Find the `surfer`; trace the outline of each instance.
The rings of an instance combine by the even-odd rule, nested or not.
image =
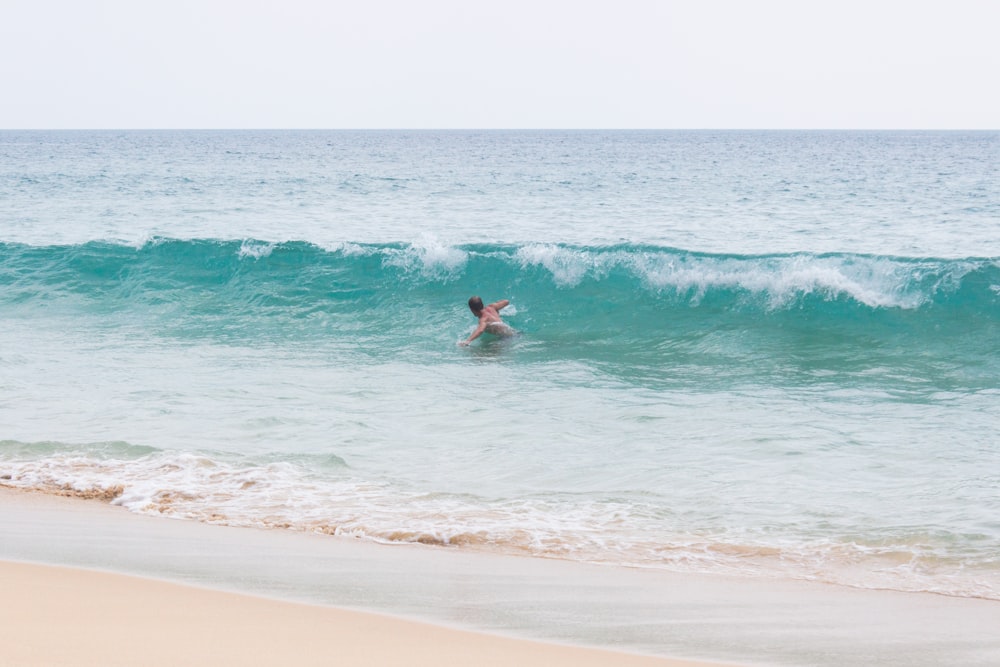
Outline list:
[[[478,326],[468,339],[458,344],[466,346],[485,332],[502,337],[508,337],[514,335],[515,331],[500,318],[499,311],[509,304],[509,300],[505,299],[484,306],[482,299],[478,296],[474,296],[469,299],[468,304],[471,311],[479,320]]]

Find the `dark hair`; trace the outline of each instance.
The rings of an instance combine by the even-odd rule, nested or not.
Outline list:
[[[468,300],[468,304],[471,310],[475,312],[481,311],[484,307],[483,300],[478,296],[473,296]]]

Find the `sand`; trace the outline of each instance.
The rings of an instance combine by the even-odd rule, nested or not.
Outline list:
[[[992,667],[1000,663],[1000,601],[881,590],[859,590],[813,582],[621,568],[420,545],[382,545],[363,540],[289,531],[229,527],[134,514],[108,503],[11,489],[0,486],[0,665],[319,664],[353,665],[490,664],[546,665],[711,664],[836,667],[862,664],[937,667],[941,664]]]
[[[0,562],[0,582],[4,602],[0,607],[0,634],[4,635],[0,664],[9,665],[426,665],[502,665],[678,667],[707,664],[529,641],[447,628],[383,615],[287,602],[103,572],[12,562]]]

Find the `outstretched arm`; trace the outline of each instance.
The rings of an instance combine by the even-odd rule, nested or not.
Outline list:
[[[460,344],[465,346],[469,345],[472,341],[479,337],[486,329],[487,323],[484,319],[481,319],[479,324],[473,333],[466,340],[461,342]]]
[[[504,299],[490,304],[489,306],[499,311],[501,309],[505,307],[510,303],[508,299]]]

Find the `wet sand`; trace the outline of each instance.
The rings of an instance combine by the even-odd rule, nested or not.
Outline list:
[[[808,582],[683,574],[479,553],[457,548],[381,545],[355,539],[277,530],[235,528],[133,514],[102,502],[0,488],[0,581],[6,598],[0,628],[17,641],[0,656],[0,664],[200,664],[445,664],[687,664],[683,660],[746,665],[841,665],[845,664],[1000,665],[1000,604],[995,601],[844,588]]]
[[[709,664],[680,661],[507,638],[432,625],[382,615],[274,600],[101,572],[0,561],[0,584],[4,593],[0,624],[6,637],[0,663],[16,665],[332,665],[534,665],[592,667],[619,665],[623,667],[691,667]]]

